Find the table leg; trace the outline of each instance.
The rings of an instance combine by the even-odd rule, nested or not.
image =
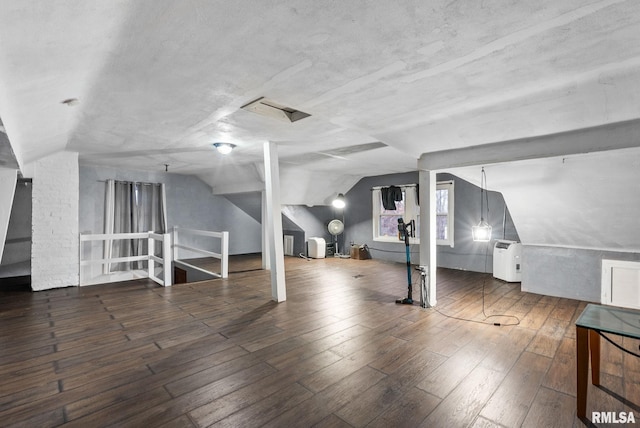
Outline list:
[[[582,327],[576,326],[576,348],[577,352],[576,356],[577,364],[577,416],[580,418],[586,418],[586,410],[588,379],[589,357],[589,330]]]
[[[592,383],[595,385],[600,385],[600,337],[597,331],[593,330],[589,330],[589,344],[591,360],[592,378]]]

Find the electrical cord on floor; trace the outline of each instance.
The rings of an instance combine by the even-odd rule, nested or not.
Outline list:
[[[485,319],[481,321],[458,317],[446,314],[431,305],[428,301],[428,296],[425,296],[428,306],[430,307],[440,314],[448,318],[464,321],[473,322],[483,324],[499,326],[515,326],[520,324],[520,320],[516,315],[498,314],[487,315],[485,311],[485,292],[486,278],[483,279],[482,292],[482,314],[484,315]],[[493,317],[509,318],[515,320],[514,322],[505,323],[497,322],[485,322],[490,318],[495,318]],[[405,253],[405,251],[386,250],[373,247],[367,247],[371,250],[393,253]],[[489,244],[487,243],[485,250],[485,272],[487,271],[488,259],[488,252]],[[415,271],[412,275],[412,283],[416,283],[414,280]],[[411,254],[415,252],[410,250]]]
[[[493,325],[500,326],[502,325],[507,326],[514,326],[520,324],[520,320],[517,316],[505,314],[497,314],[487,315],[485,312],[485,294],[486,276],[483,280],[482,291],[482,312],[485,317],[485,321],[490,318],[495,317],[504,317],[508,318],[515,319],[515,322],[508,323],[504,324],[498,322],[494,322]],[[487,272],[489,244],[492,241],[488,241],[485,247],[485,267],[484,271]],[[487,218],[489,213],[488,200],[488,196],[487,199]]]
[[[482,296],[482,312],[485,317],[485,321],[490,318],[495,317],[499,317],[515,319],[515,322],[508,323],[504,323],[494,322],[493,325],[500,326],[515,326],[520,324],[520,320],[517,316],[513,315],[503,314],[497,314],[487,315],[485,312],[485,289],[486,279],[487,278],[483,279]]]
[[[486,319],[482,320],[476,320],[449,315],[442,312],[438,309],[430,304],[428,300],[428,296],[426,296],[427,304],[433,309],[440,314],[448,318],[488,325],[503,326],[516,326],[520,324],[520,320],[517,316],[513,315],[503,314],[495,314],[487,315],[485,311],[485,291],[486,279],[484,277],[482,287],[482,313]],[[499,322],[487,322],[487,319],[495,317],[508,318],[515,320],[514,322],[503,323]],[[488,254],[488,243],[485,252],[485,270],[486,272]]]
[[[395,253],[405,254],[406,252],[406,250],[401,251],[397,250],[387,250],[368,246],[368,249],[382,252]],[[419,250],[410,250],[410,253],[419,253]]]

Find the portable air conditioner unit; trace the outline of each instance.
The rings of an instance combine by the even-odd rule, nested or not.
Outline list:
[[[317,259],[321,258],[325,258],[326,250],[326,243],[323,238],[315,237],[310,237],[308,240],[308,257]]]
[[[501,240],[497,240],[494,247],[493,258],[493,277],[508,282],[521,282],[522,250],[522,244],[515,241]]]

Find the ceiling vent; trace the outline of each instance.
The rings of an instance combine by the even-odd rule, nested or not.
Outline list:
[[[273,118],[288,122],[295,122],[310,116],[310,114],[288,107],[279,104],[265,98],[261,97],[241,107],[243,109],[254,113]]]

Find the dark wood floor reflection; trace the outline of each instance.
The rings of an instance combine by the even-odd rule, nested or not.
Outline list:
[[[307,261],[299,258],[286,258],[287,302],[278,304],[271,301],[269,272],[251,270],[232,274],[228,279],[177,285],[166,289],[145,281],[36,292],[0,291],[0,425],[35,427],[69,426],[86,427],[117,426],[121,427],[258,426],[281,427],[463,427],[567,427],[583,425],[575,416],[575,320],[586,304],[582,302],[521,292],[519,284],[507,284],[488,275],[442,269],[438,270],[438,311],[393,303],[406,295],[406,271],[404,265],[373,260],[328,259]],[[602,388],[590,387],[587,411],[633,411],[640,417],[640,363],[603,341]],[[486,314],[511,314],[520,318],[519,326],[493,326],[494,321],[509,323],[509,318],[493,318],[486,324],[450,318],[442,314],[482,321],[483,287]],[[625,347],[638,349],[638,343],[625,339]]]

